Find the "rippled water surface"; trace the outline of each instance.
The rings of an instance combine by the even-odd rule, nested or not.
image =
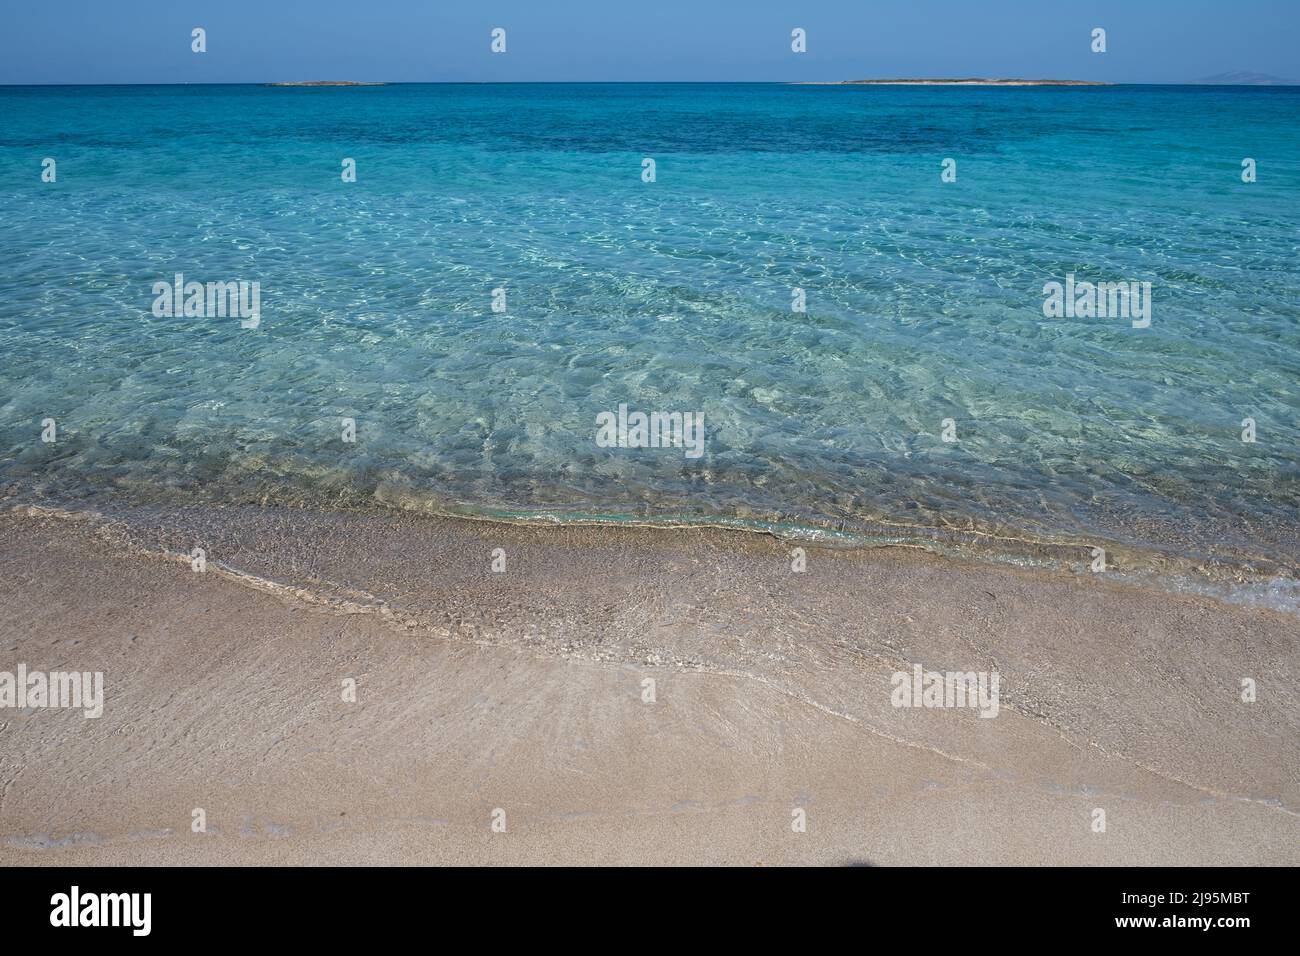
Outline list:
[[[936,529],[1060,541],[1102,540],[1196,558],[1218,556],[1296,566],[1300,495],[1300,88],[930,89],[755,85],[628,84],[287,89],[250,86],[0,88],[0,480],[12,491],[68,498],[103,489],[241,499],[342,501],[580,515],[722,518],[842,528]],[[1148,330],[1119,319],[1045,319],[1042,286],[1070,272],[1082,279],[1151,281],[1154,309]],[[624,402],[641,411],[703,411],[706,453],[598,447],[595,416]],[[188,279],[259,281],[262,325],[244,330],[236,319],[154,316],[152,286],[180,272]],[[1242,158],[1258,161],[1258,183],[1241,182]],[[944,158],[957,159],[958,182],[940,182]],[[807,312],[791,312],[792,287],[806,289]],[[340,181],[343,158],[356,159],[357,183]],[[341,441],[343,417],[357,420],[356,444]],[[57,160],[57,182],[40,181],[44,157]],[[40,441],[45,418],[57,421],[57,442]],[[642,182],[643,158],[656,160],[657,182]],[[494,288],[506,289],[506,313],[491,311]],[[1240,441],[1246,417],[1256,420],[1257,442]],[[957,442],[940,441],[943,419],[953,419]]]

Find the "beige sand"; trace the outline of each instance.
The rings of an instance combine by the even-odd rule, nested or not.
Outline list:
[[[902,549],[855,552],[809,549],[806,573],[790,572],[790,543],[742,532],[520,526],[419,517],[196,509],[125,523],[7,512],[0,516],[0,669],[103,670],[107,704],[98,721],[67,710],[0,710],[0,864],[286,863],[1015,864],[1294,864],[1300,861],[1300,625],[1295,617],[1138,589],[1101,578],[967,564]],[[931,670],[998,670],[1001,713],[892,708],[889,675],[919,662]],[[209,554],[206,574],[165,555],[198,545]],[[1241,678],[1258,680],[1258,701],[1240,702]],[[208,833],[190,832],[193,809],[205,809]],[[506,550],[507,572],[490,572],[493,548]],[[357,680],[357,703],[340,699],[345,678]],[[807,832],[792,832],[794,809],[806,811]],[[1091,830],[1095,808],[1106,810],[1106,832]],[[654,678],[656,702],[643,702],[643,679]],[[505,810],[505,833],[490,829],[495,808]]]

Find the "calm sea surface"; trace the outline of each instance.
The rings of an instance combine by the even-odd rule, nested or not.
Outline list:
[[[0,88],[0,489],[60,501],[106,493],[239,501],[320,502],[587,517],[731,520],[960,540],[1088,542],[1295,575],[1300,543],[1300,88],[1159,87],[972,89],[622,83],[618,85],[414,85],[326,90],[228,86]],[[600,448],[595,416],[623,404],[634,410],[703,412],[706,450]],[[1116,318],[1045,318],[1043,284],[1076,279],[1151,282],[1151,327]],[[153,286],[184,279],[260,283],[261,326],[245,330],[236,318],[155,315]],[[957,160],[957,182],[940,181],[944,158]],[[1258,182],[1242,183],[1245,157],[1257,160]],[[341,182],[342,159],[356,160],[356,183]],[[341,440],[343,418],[356,419],[356,443]],[[792,288],[806,290],[806,312],[792,312]],[[44,158],[56,160],[57,181],[41,181]],[[41,442],[43,420],[55,419],[57,441]],[[656,182],[642,181],[643,158],[655,159]],[[493,289],[505,289],[505,312],[492,311]],[[1248,417],[1258,440],[1240,440]],[[957,441],[940,440],[948,418]]]

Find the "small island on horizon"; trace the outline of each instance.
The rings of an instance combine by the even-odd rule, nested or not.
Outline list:
[[[798,85],[938,85],[979,86],[1083,86],[1112,85],[1101,81],[1046,79],[1028,80],[1024,79],[968,78],[949,79],[939,78],[917,78],[913,79],[869,79],[830,81],[807,81]]]

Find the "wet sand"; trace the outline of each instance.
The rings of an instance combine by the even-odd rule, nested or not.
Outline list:
[[[260,509],[198,508],[79,519],[22,508],[0,513],[0,669],[103,670],[106,702],[99,720],[64,709],[0,709],[0,864],[484,863],[959,864],[1297,864],[1300,853],[1300,618],[1144,589],[1106,578],[962,562],[901,548],[849,551],[806,547],[807,571],[791,572],[791,542],[734,531],[512,525],[445,518]],[[892,707],[890,675],[916,663],[930,670],[999,672],[1000,713]],[[196,574],[183,554],[203,546],[208,570]],[[1258,701],[1240,701],[1241,678],[1257,680]],[[205,810],[207,833],[191,832],[194,809]],[[505,550],[506,571],[491,571],[495,548]],[[1093,832],[1094,810],[1106,811],[1106,832]],[[791,829],[794,810],[806,813],[806,833]],[[356,681],[356,702],[341,699],[347,679]],[[496,809],[504,811],[505,832],[492,831]]]

